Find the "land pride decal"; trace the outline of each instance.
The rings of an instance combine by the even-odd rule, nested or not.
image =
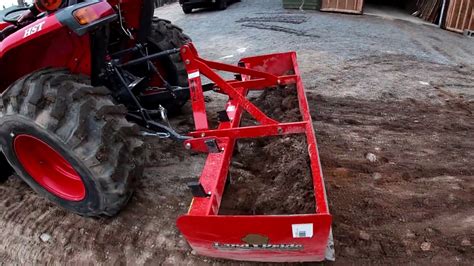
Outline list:
[[[283,250],[294,251],[301,250],[305,247],[304,246],[299,244],[228,244],[214,243],[214,248],[219,249],[228,249],[232,250],[233,249],[254,250]]]

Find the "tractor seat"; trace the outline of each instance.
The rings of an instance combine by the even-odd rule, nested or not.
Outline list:
[[[13,25],[11,25],[7,27],[2,30],[0,30],[0,42],[2,41],[17,30],[17,27]]]

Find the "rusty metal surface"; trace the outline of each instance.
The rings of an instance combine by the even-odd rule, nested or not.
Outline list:
[[[451,0],[448,7],[445,24],[446,29],[453,31],[462,33],[465,30],[474,30],[474,0]]]
[[[364,0],[323,0],[322,3],[321,11],[336,12],[346,13],[361,14],[363,9]]]

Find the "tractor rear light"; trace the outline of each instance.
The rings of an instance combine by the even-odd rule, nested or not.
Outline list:
[[[98,19],[99,17],[94,11],[93,9],[89,7],[85,7],[77,10],[73,12],[74,17],[75,17],[79,24],[84,25],[88,24]]]
[[[101,2],[101,3],[88,6],[78,9],[73,12],[74,17],[80,25],[86,25],[103,18],[113,15],[115,12],[107,2]]]

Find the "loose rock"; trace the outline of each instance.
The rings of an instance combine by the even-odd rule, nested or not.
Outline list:
[[[360,238],[367,241],[370,240],[370,236],[367,232],[363,231],[360,231],[359,236]]]
[[[50,241],[51,237],[52,236],[46,233],[43,233],[42,235],[41,233],[40,240],[45,243]]]
[[[374,180],[378,180],[382,178],[382,177],[381,173],[375,172],[377,173],[374,173],[372,177],[373,177]]]
[[[472,244],[470,240],[468,239],[463,239],[461,243],[461,247],[462,246],[468,247],[473,245]]]
[[[367,153],[365,157],[366,157],[366,158],[369,162],[373,163],[377,161],[377,158],[375,154],[371,153]]]
[[[422,249],[420,250],[426,251],[430,251],[431,249],[431,243],[429,242],[423,242],[420,247]]]

